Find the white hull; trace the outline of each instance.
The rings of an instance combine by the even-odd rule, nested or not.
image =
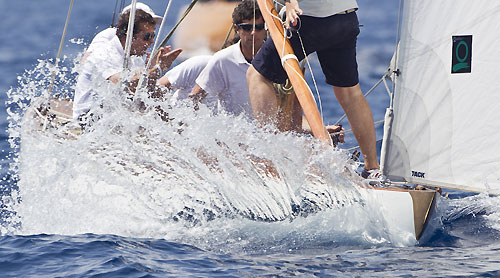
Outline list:
[[[437,202],[439,194],[436,190],[422,190],[391,188],[368,188],[373,197],[379,201],[383,214],[389,226],[393,225],[403,232],[406,232],[413,235],[416,240],[419,240],[423,235],[426,230],[427,225],[431,217],[435,210],[435,206]]]

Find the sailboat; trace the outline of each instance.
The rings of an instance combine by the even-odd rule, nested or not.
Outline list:
[[[399,186],[376,187],[366,186],[361,179],[358,183],[362,189],[369,190],[372,195],[379,201],[387,219],[393,223],[398,223],[400,229],[412,235],[417,240],[423,235],[426,226],[434,209],[439,193],[435,190],[431,189],[423,190],[417,190]],[[290,79],[300,103],[303,108],[310,127],[315,137],[325,142],[325,144],[331,144],[330,137],[323,123],[321,116],[318,111],[316,103],[311,93],[309,88],[302,77],[292,74],[294,72],[302,72],[297,60],[291,59],[293,53],[290,47],[284,56],[287,60],[285,68],[289,74]],[[34,110],[28,112],[27,116],[31,116],[35,114],[42,114],[38,117],[44,130],[47,125],[65,124],[71,120],[71,102],[54,101],[49,107],[48,115],[55,115],[54,117],[45,115],[42,111],[33,106]],[[280,21],[270,16],[265,10],[267,9],[277,15],[271,0],[258,0],[259,5],[272,37],[281,42],[284,32]],[[72,136],[76,132],[72,132],[67,136]]]
[[[500,79],[495,77],[499,56],[500,42],[495,34],[500,26],[500,2],[495,0],[478,1],[462,0],[405,0],[400,3],[401,15],[399,32],[401,36],[390,72],[394,83],[390,106],[386,110],[381,158],[382,171],[390,180],[392,184],[416,184],[431,187],[426,192],[434,192],[436,196],[422,200],[415,199],[416,190],[401,188],[386,205],[392,210],[399,209],[392,205],[397,202],[405,203],[406,194],[412,199],[416,240],[420,237],[425,229],[425,223],[420,227],[416,220],[421,211],[415,204],[421,205],[428,220],[437,199],[437,193],[431,188],[440,188],[489,194],[500,194],[500,155],[498,151],[500,107],[500,95],[496,92],[500,86]],[[277,21],[269,28],[280,30],[273,35],[282,40],[279,21],[268,16],[266,22]],[[272,1],[258,0],[260,8],[271,10]],[[389,189],[375,187],[373,191],[384,196]],[[401,217],[411,218],[412,210],[407,210]],[[316,138],[324,138],[320,127]],[[293,59],[289,59],[287,65],[294,64]],[[298,93],[301,105],[305,101]],[[301,86],[293,84],[296,90]],[[308,116],[308,121],[315,120]]]
[[[466,0],[405,0],[402,7],[401,36],[391,72],[395,86],[392,95],[390,105],[386,112],[381,159],[382,171],[393,183],[383,187],[368,187],[360,180],[359,187],[377,197],[387,217],[400,223],[401,229],[409,232],[418,240],[425,234],[427,225],[439,198],[438,188],[500,194],[500,159],[497,150],[500,124],[497,120],[500,115],[500,100],[495,91],[499,87],[494,77],[497,58],[496,51],[500,43],[494,36],[499,24],[497,19],[500,11],[500,2],[493,0],[474,1]],[[291,73],[290,78],[315,137],[329,145],[329,137],[308,86],[299,78],[294,79]],[[272,37],[281,42],[283,31],[281,23],[265,11],[277,14],[271,0],[257,0]],[[288,51],[285,55],[285,70],[301,72],[299,66]],[[406,185],[423,185],[428,189],[418,190]],[[445,10],[448,16],[443,16]]]
[[[405,186],[400,185],[396,186],[392,185],[380,187],[366,187],[363,181],[359,181],[360,186],[369,190],[371,194],[376,196],[384,210],[387,218],[400,223],[400,228],[413,235],[416,240],[420,239],[433,212],[439,195],[438,190],[429,188],[425,190],[418,190]],[[324,142],[331,145],[330,137],[325,127],[311,91],[304,78],[300,69],[299,63],[287,39],[283,46],[283,39],[286,38],[283,27],[276,10],[273,4],[272,0],[257,0],[270,33],[277,48],[283,63],[285,69],[314,136],[318,139]]]

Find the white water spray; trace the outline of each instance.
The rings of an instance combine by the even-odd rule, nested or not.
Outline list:
[[[146,108],[139,111],[116,87],[105,82],[96,82],[94,88],[102,100],[102,107],[95,107],[94,111],[101,115],[90,131],[74,139],[63,138],[61,131],[51,130],[42,133],[34,131],[32,117],[22,117],[32,101],[44,93],[50,71],[49,63],[41,61],[36,67],[21,77],[19,87],[9,91],[10,121],[10,134],[16,159],[11,168],[19,177],[18,188],[19,200],[11,205],[19,225],[14,233],[29,234],[45,233],[58,234],[104,233],[135,237],[152,237],[194,244],[203,248],[230,251],[234,248],[259,250],[263,243],[270,252],[274,248],[299,248],[306,245],[349,242],[356,244],[414,244],[405,237],[387,229],[385,221],[375,202],[359,190],[348,173],[354,168],[348,163],[347,154],[339,150],[325,149],[309,137],[258,129],[243,117],[237,117],[223,113],[214,114],[203,104],[197,112],[187,101],[171,105],[169,99],[160,102],[147,99],[147,92],[137,92],[136,96],[144,100]],[[75,80],[71,69],[59,70],[54,91],[63,96],[70,96]],[[167,112],[169,121],[163,121],[157,111],[157,106]]]

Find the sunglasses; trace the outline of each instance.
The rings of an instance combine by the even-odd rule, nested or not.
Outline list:
[[[249,23],[241,23],[236,25],[243,30],[248,32],[253,30],[254,26],[253,24]],[[258,23],[260,24],[255,24],[255,29],[256,31],[260,31],[264,29],[265,25],[264,23]]]
[[[155,37],[155,33],[147,32],[149,33],[145,33],[143,36],[143,40],[145,41],[149,41]]]

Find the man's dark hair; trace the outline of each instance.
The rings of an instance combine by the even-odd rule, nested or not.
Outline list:
[[[234,10],[232,15],[232,19],[234,24],[239,24],[243,22],[245,20],[250,20],[254,18],[254,8],[255,10],[255,19],[258,19],[262,17],[262,15],[257,4],[254,0],[243,0]]]
[[[140,32],[141,31],[139,27],[138,27],[141,23],[145,22],[153,24],[157,24],[156,23],[152,16],[149,14],[141,10],[136,10],[135,14],[134,27],[133,33],[134,35]],[[130,15],[130,9],[129,11],[119,15],[118,21],[116,25],[117,30],[116,34],[119,38],[120,39],[125,38],[127,33],[128,27],[128,23]]]

